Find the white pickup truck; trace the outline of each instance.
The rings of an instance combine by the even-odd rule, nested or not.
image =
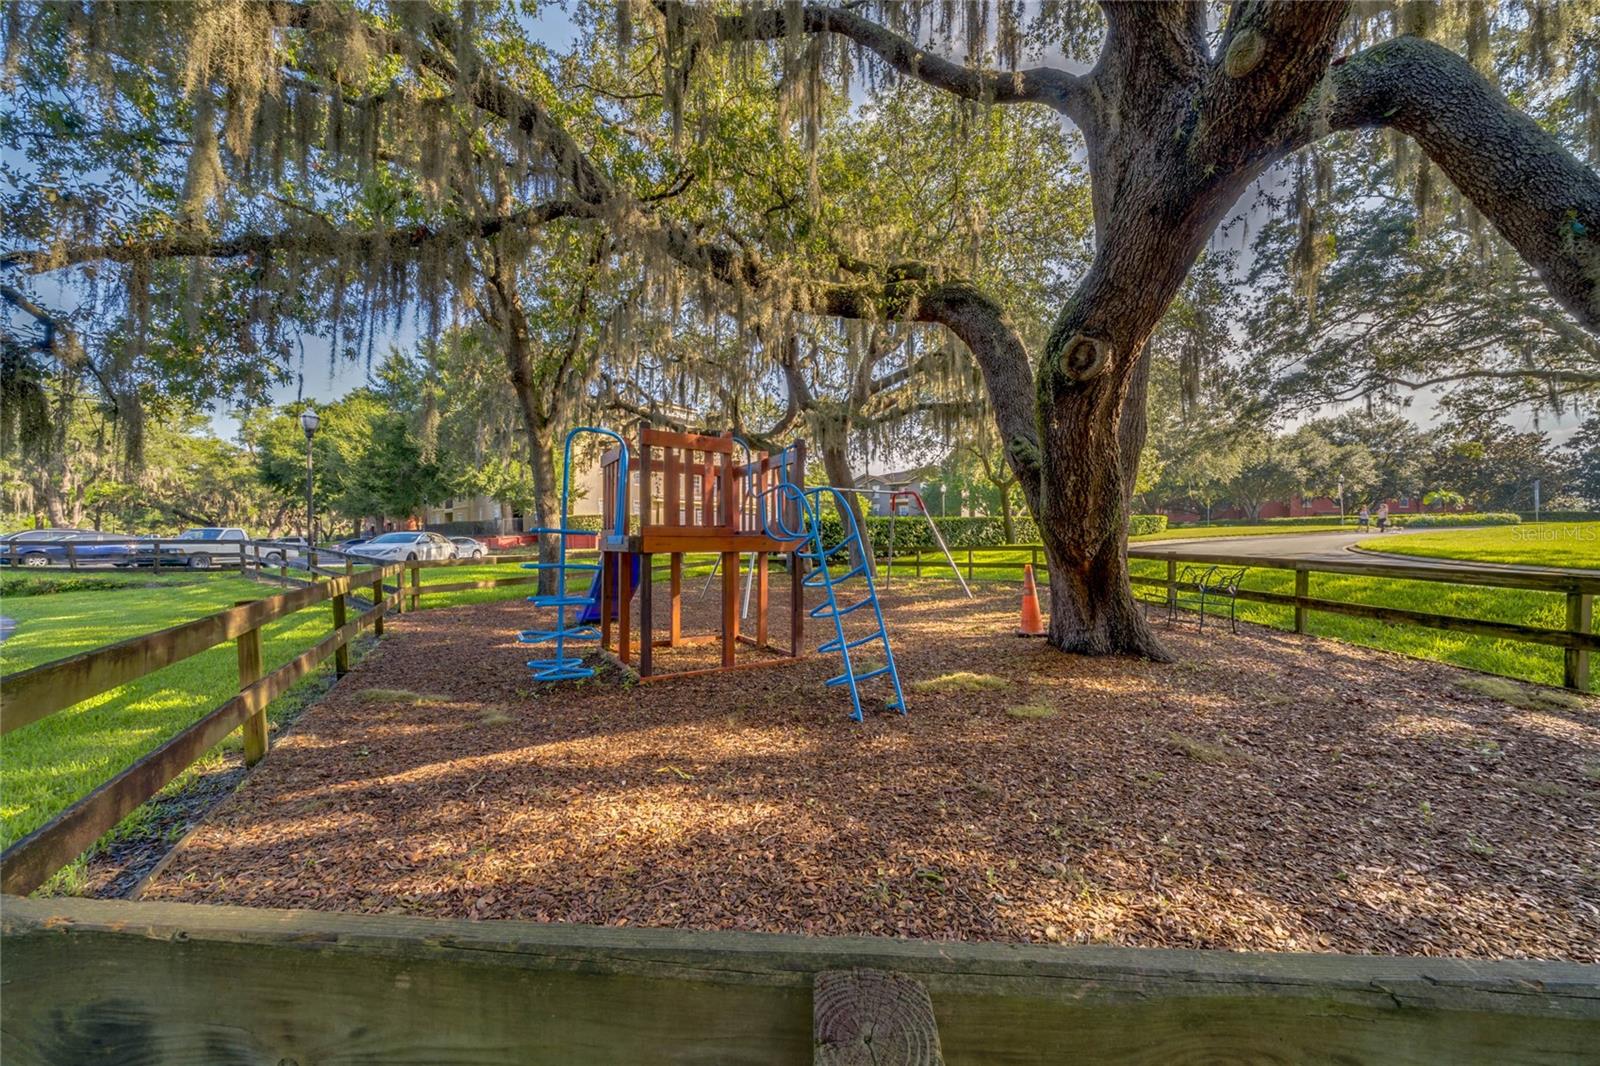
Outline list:
[[[162,544],[162,552],[177,562],[180,556],[182,564],[197,569],[205,569],[217,565],[237,565],[242,544],[247,558],[254,563],[257,550],[249,545],[250,539],[243,529],[236,527],[201,527],[187,530],[175,541]],[[264,565],[275,566],[299,554],[294,548],[278,543],[262,543],[259,548],[260,562]]]

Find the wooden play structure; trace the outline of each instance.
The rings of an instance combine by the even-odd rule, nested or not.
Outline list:
[[[786,663],[802,657],[805,617],[802,582],[806,541],[773,537],[774,528],[802,529],[798,501],[776,490],[782,481],[804,485],[805,449],[802,441],[775,456],[750,449],[730,432],[715,436],[644,428],[635,449],[610,448],[602,454],[603,516],[618,514],[617,492],[624,493],[620,511],[629,517],[626,533],[608,529],[601,534],[600,641],[629,667],[635,661],[634,600],[638,598],[637,667],[641,682]],[[714,553],[720,556],[721,592],[720,632],[687,636],[681,631],[684,553]],[[770,557],[785,554],[790,578],[789,606],[790,629],[786,648],[771,643],[768,630]],[[667,673],[657,672],[654,649],[719,642],[720,666]],[[654,583],[650,578],[656,556],[668,555],[670,609],[665,635],[657,638],[654,619]],[[739,593],[741,560],[753,555],[755,611],[753,635],[741,632]],[[763,654],[740,661],[736,653],[741,644]],[[773,508],[782,508],[782,523],[774,522]],[[626,474],[619,468],[626,454],[630,469]]]

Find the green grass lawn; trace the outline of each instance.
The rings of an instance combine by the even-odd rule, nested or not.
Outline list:
[[[1600,569],[1600,522],[1565,522],[1414,533],[1399,537],[1384,536],[1360,542],[1359,547],[1388,553],[1500,563]]]
[[[236,650],[231,641],[0,737],[0,842],[9,845],[223,702],[238,687]],[[108,587],[35,595],[7,595],[0,603],[0,612],[18,621],[14,635],[0,647],[0,670],[9,673],[207,615],[241,601],[275,594],[275,588],[232,575],[177,575],[150,580],[147,576],[133,587]],[[263,661],[266,670],[277,668],[326,635],[331,627],[331,607],[324,603],[269,623],[263,630]],[[317,683],[309,677],[268,708],[269,721],[278,723],[298,710],[305,690]],[[168,788],[180,787],[191,776],[215,768],[226,752],[242,743],[237,732]],[[113,834],[123,834],[139,827],[143,811],[132,814]]]

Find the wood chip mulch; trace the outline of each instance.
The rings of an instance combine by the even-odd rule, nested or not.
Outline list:
[[[1197,634],[1192,619],[1164,631],[1178,663],[1072,657],[1015,637],[1016,589],[997,586],[970,603],[951,587],[890,592],[884,602],[905,682],[912,713],[848,722],[846,692],[822,687],[838,658],[639,686],[609,668],[587,683],[535,685],[511,633],[537,621],[521,600],[392,618],[389,637],[318,704],[182,848],[143,898],[418,915],[695,928],[1178,947],[1600,960],[1600,700],[1571,709],[1527,710],[1456,688],[1463,670],[1258,628]],[[709,628],[717,595],[686,595],[686,631]],[[775,579],[774,638],[785,639],[786,591]],[[662,654],[667,665],[697,665],[697,649]]]

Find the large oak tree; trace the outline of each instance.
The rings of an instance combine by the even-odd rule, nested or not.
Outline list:
[[[1600,331],[1600,178],[1535,121],[1511,106],[1467,58],[1417,34],[1374,32],[1383,23],[1337,2],[1234,2],[1214,27],[1207,4],[1169,2],[1048,5],[1043,23],[1064,28],[1036,44],[1093,38],[1093,65],[1081,74],[1055,65],[1018,66],[1029,37],[1013,6],[931,4],[622,5],[617,64],[633,71],[641,55],[658,63],[659,85],[648,93],[671,127],[635,128],[632,100],[561,95],[517,40],[519,24],[496,5],[351,7],[283,1],[213,5],[151,45],[149,35],[86,32],[84,41],[127,62],[177,66],[176,81],[217,87],[199,94],[192,185],[199,195],[214,187],[219,142],[247,155],[253,134],[267,146],[336,140],[360,160],[378,160],[374,121],[343,130],[347,99],[373,110],[407,104],[414,170],[458,195],[427,220],[371,213],[362,232],[316,224],[220,233],[200,225],[10,254],[7,265],[42,270],[91,260],[132,263],[158,256],[324,257],[360,271],[390,304],[462,281],[436,251],[419,282],[395,265],[418,251],[562,218],[585,220],[729,289],[741,305],[819,316],[939,324],[962,339],[981,368],[997,430],[1042,534],[1051,565],[1051,642],[1064,650],[1167,655],[1138,612],[1126,575],[1126,521],[1146,426],[1147,342],[1209,237],[1252,182],[1275,163],[1337,131],[1384,128],[1409,139],[1504,236],[1585,331]],[[1082,131],[1096,232],[1093,261],[1032,346],[1000,295],[950,264],[897,258],[891,248],[844,247],[748,229],[736,188],[714,186],[663,202],[651,193],[673,177],[651,160],[685,159],[684,139],[712,145],[702,172],[718,178],[717,153],[738,154],[740,130],[717,106],[730,84],[775,84],[814,142],[823,74],[865,69],[875,78],[910,78],[979,106],[1029,105],[1053,109]],[[517,186],[531,198],[507,207],[503,196],[458,197],[465,183],[446,179],[491,127],[533,179]],[[334,98],[330,121],[295,125],[283,119],[308,92]],[[81,20],[92,27],[102,16],[91,6]],[[960,150],[922,143],[908,151]]]

